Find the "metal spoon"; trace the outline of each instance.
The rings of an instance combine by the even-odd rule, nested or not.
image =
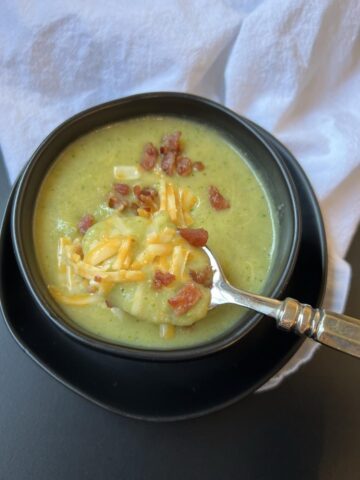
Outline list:
[[[300,335],[305,335],[321,343],[346,353],[360,358],[360,320],[344,315],[313,308],[309,305],[303,304],[291,298],[287,298],[282,301],[262,296],[237,289],[229,284],[218,262],[208,247],[202,247],[209,257],[213,273],[213,285],[211,291],[211,298],[210,309],[222,304],[234,304],[246,307],[276,319],[277,326],[281,329],[294,332]]]

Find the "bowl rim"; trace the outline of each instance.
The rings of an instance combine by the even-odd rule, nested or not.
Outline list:
[[[94,336],[72,326],[44,304],[42,290],[35,281],[25,255],[23,255],[24,250],[20,224],[23,198],[32,172],[38,160],[57,136],[77,123],[82,121],[89,116],[96,115],[104,111],[141,99],[177,98],[205,104],[223,114],[231,117],[254,136],[269,152],[280,171],[289,195],[294,225],[293,239],[288,257],[283,270],[272,291],[271,296],[276,297],[282,293],[289,282],[296,263],[300,241],[301,225],[301,209],[296,187],[288,168],[278,154],[261,134],[240,115],[226,107],[207,98],[191,94],[178,92],[152,92],[132,95],[96,105],[71,116],[50,132],[38,147],[30,158],[18,180],[11,215],[11,233],[15,256],[26,285],[37,304],[46,315],[60,330],[82,344],[99,351],[122,357],[138,360],[148,360],[156,362],[193,360],[219,352],[237,342],[253,328],[254,328],[264,315],[255,312],[242,328],[232,328],[228,333],[201,344],[172,350],[145,348],[120,344]]]

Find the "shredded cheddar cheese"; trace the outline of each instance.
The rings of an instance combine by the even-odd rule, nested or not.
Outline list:
[[[81,306],[87,305],[93,303],[100,302],[101,297],[95,294],[78,294],[70,295],[64,294],[57,288],[53,286],[48,286],[49,290],[54,299],[61,303],[68,305]]]
[[[144,273],[140,271],[120,269],[116,271],[107,271],[99,267],[95,267],[84,262],[81,261],[74,265],[74,270],[77,274],[86,279],[90,280],[96,277],[100,279],[109,281],[113,282],[136,281],[142,281],[145,277]]]
[[[66,237],[61,237],[58,242],[57,255],[57,259],[58,267],[61,271],[65,272],[65,260],[64,262],[65,250],[66,246],[70,246],[71,242],[70,238]]]
[[[150,218],[151,214],[150,212],[142,208],[138,208],[137,211],[138,215],[144,218]]]
[[[170,270],[170,274],[171,273],[177,277],[177,278],[184,279],[184,274],[185,268],[190,252],[189,250],[180,245],[178,245],[174,247],[172,259]]]
[[[160,200],[160,211],[167,211],[172,222],[179,227],[185,227],[192,224],[193,222],[190,212],[197,202],[197,197],[187,188],[178,188],[171,183],[166,183],[164,179],[161,179],[159,192]]]
[[[164,178],[161,178],[160,183],[159,195],[160,199],[160,211],[166,211],[167,205],[167,192],[166,194],[167,187]]]
[[[92,265],[97,265],[114,256],[117,252],[122,241],[122,237],[112,237],[114,238],[107,239],[100,242],[91,250],[84,256],[84,261]]]
[[[133,300],[133,303],[131,309],[131,314],[135,316],[138,316],[141,311],[143,302],[144,300],[144,286],[143,284],[139,284],[136,289]]]
[[[166,256],[171,254],[172,249],[172,245],[168,244],[151,244],[146,247],[146,249],[141,252],[133,263],[131,267],[137,269],[138,269],[148,264],[153,262],[156,257]]]
[[[72,239],[66,236],[59,238],[57,250],[57,262],[59,273],[63,283],[61,290],[55,287],[49,287],[51,293],[55,299],[64,304],[81,306],[97,302],[107,296],[115,285],[122,282],[140,282],[135,293],[133,309],[134,316],[141,307],[144,295],[141,283],[157,269],[162,271],[171,273],[180,280],[188,280],[185,276],[186,267],[191,251],[186,243],[176,231],[176,227],[185,227],[193,223],[191,212],[198,200],[189,188],[178,187],[165,179],[160,170],[159,175],[159,205],[154,202],[154,208],[137,207],[137,215],[150,220],[159,210],[167,213],[174,227],[166,226],[163,230],[148,233],[142,241],[137,241],[126,223],[121,217],[116,217],[116,226],[122,233],[114,236],[110,223],[105,230],[105,236],[99,241],[91,244],[90,249],[83,254],[82,243],[82,238]],[[137,167],[129,166],[115,166],[113,172],[116,180],[124,181],[138,179],[141,173]],[[163,326],[164,336],[171,335],[168,326]]]
[[[169,243],[173,240],[176,233],[175,229],[169,227],[165,227],[165,228],[162,232],[158,233],[153,232],[148,235],[147,234],[146,242],[150,244],[155,243]]]
[[[131,259],[130,254],[130,250],[133,242],[132,238],[128,237],[128,238],[123,239],[118,250],[117,256],[115,261],[112,265],[112,269],[116,270],[117,269],[125,268],[129,268],[130,263]]]
[[[197,197],[187,188],[183,188],[185,189],[179,189],[181,192],[181,201],[182,207],[185,211],[189,211],[195,206],[197,202]]]
[[[171,324],[168,324],[164,323],[159,325],[159,333],[160,337],[166,339],[170,339],[174,337],[175,333],[175,326]]]
[[[70,292],[72,290],[73,284],[73,274],[72,269],[70,265],[66,265],[66,282],[67,288]]]

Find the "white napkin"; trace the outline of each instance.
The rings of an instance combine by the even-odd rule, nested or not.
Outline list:
[[[15,180],[21,168],[41,141],[53,128],[72,114],[98,103],[140,92],[168,90],[189,92],[209,97],[248,117],[273,133],[294,153],[313,183],[324,213],[330,250],[329,286],[325,306],[341,311],[345,303],[350,277],[350,269],[343,259],[360,216],[360,3],[356,0],[310,2],[306,0],[176,0],[135,0],[131,2],[124,0],[65,0],[54,2],[15,0],[4,0],[0,20],[0,142],[11,181]],[[311,356],[315,345],[308,340],[285,368],[266,386],[273,386],[285,375]]]

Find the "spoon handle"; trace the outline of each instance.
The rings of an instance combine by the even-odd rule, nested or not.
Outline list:
[[[321,343],[356,357],[360,358],[360,320],[348,316],[327,311],[323,309],[316,309],[306,304],[302,304],[296,300],[287,297],[280,305],[278,309],[275,317],[279,328],[289,331],[293,331],[301,335],[303,334]]]
[[[320,343],[354,356],[360,358],[360,319],[356,319],[348,316],[327,311],[323,309],[317,309],[291,298],[287,298],[282,301],[257,295],[252,293],[241,291],[228,284],[226,279],[219,283],[219,287],[214,296],[213,300],[215,305],[223,303],[232,303],[244,306],[262,313],[268,316],[275,318],[279,328],[288,331],[292,331],[300,335],[305,335]]]

